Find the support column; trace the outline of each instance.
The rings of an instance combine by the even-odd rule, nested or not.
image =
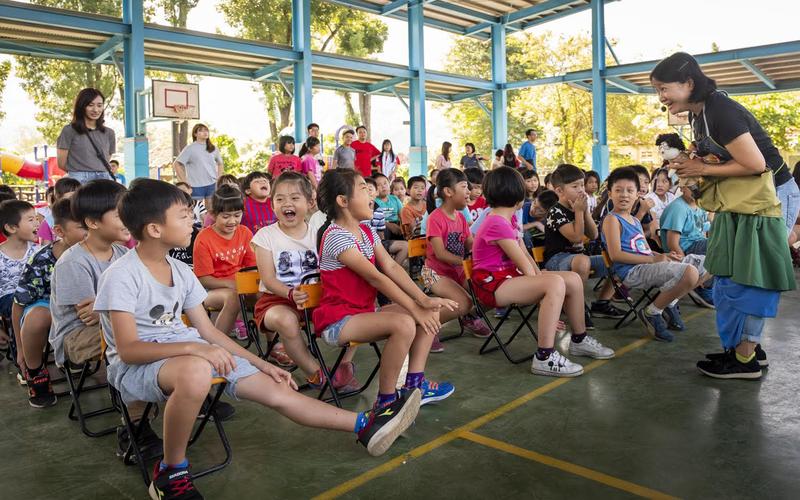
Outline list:
[[[409,54],[409,68],[416,74],[409,81],[410,146],[409,157],[409,176],[422,175],[427,175],[428,165],[425,123],[426,112],[425,107],[426,93],[425,89],[426,75],[424,66],[423,5],[422,0],[410,0],[408,4],[408,32]]]
[[[605,179],[609,172],[609,153],[607,141],[606,100],[606,85],[605,72],[606,68],[605,49],[604,0],[591,0],[592,20],[592,92],[593,114],[592,169],[600,175],[601,179]]]
[[[123,0],[123,22],[130,26],[130,35],[126,36],[123,46],[124,108],[125,137],[124,142],[124,163],[128,179],[135,177],[150,177],[148,144],[144,125],[140,123],[144,113],[144,54],[143,35],[144,31],[143,20],[143,3],[137,0]]]
[[[504,86],[507,82],[506,61],[506,32],[504,24],[496,23],[491,26],[491,36],[492,82],[499,87],[492,91],[492,134],[494,150],[502,149],[508,141],[507,98],[507,91]]]
[[[295,139],[298,143],[306,139],[307,131],[306,126],[312,122],[312,67],[310,13],[310,0],[292,0],[292,36],[294,50],[302,53],[302,59],[294,63],[293,73],[294,87],[294,105]]]

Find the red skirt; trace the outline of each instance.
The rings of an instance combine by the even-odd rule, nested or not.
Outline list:
[[[498,307],[495,298],[495,292],[501,284],[509,279],[523,275],[515,267],[504,269],[497,271],[491,271],[476,269],[473,273],[472,281],[477,299],[483,304],[494,308]]]

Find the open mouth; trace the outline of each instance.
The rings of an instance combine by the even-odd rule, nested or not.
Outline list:
[[[294,209],[288,208],[290,209],[283,209],[282,212],[283,216],[288,220],[294,220],[296,217],[296,212]]]

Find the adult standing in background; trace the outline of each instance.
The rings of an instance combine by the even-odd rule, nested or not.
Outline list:
[[[521,163],[521,167],[536,172],[536,149],[535,142],[537,138],[537,133],[532,129],[527,129],[525,135],[527,140],[520,146],[519,153],[519,159]]]
[[[104,105],[105,97],[99,90],[92,88],[84,88],[78,94],[75,99],[71,123],[63,128],[57,140],[57,161],[59,168],[67,172],[69,177],[75,178],[82,184],[97,178],[111,179],[109,160],[116,151],[116,139],[114,131],[104,125]]]
[[[211,208],[217,179],[224,174],[224,165],[218,148],[211,142],[209,127],[199,122],[193,128],[191,133],[193,142],[185,147],[173,163],[173,168],[179,181],[188,183],[192,188],[192,198],[196,200],[205,200],[205,206]]]
[[[342,133],[342,145],[339,146],[334,153],[331,168],[355,169],[355,164],[356,152],[352,146],[354,131],[349,128]]]
[[[358,139],[351,144],[352,149],[355,150],[355,168],[360,172],[363,177],[368,177],[372,175],[372,163],[380,157],[380,151],[374,145],[367,141],[367,130],[365,126],[361,125],[356,128]]]
[[[442,145],[441,154],[437,158],[435,164],[435,169],[440,170],[453,167],[450,158],[452,146],[451,142],[445,141]]]
[[[473,168],[479,168],[483,169],[482,163],[483,158],[475,152],[475,145],[469,142],[465,144],[465,155],[461,157],[460,164],[462,169]]]

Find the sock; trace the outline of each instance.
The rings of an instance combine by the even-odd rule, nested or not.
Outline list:
[[[554,352],[555,348],[551,347],[552,348],[538,348],[535,355],[538,360],[542,361],[547,359]]]
[[[646,307],[645,313],[649,316],[659,315],[662,314],[663,310],[658,308],[653,304],[651,304]]]
[[[755,352],[751,353],[752,354],[748,357],[743,356],[736,352],[736,358],[740,363],[745,364],[749,363],[755,356]]]
[[[591,304],[592,308],[600,307],[603,306],[607,305],[609,301],[607,300],[596,300]]]
[[[577,334],[573,333],[571,336],[571,341],[574,343],[581,343],[584,339],[586,337],[586,333],[584,332],[585,333]]]
[[[383,407],[393,402],[398,398],[396,392],[394,392],[390,394],[384,394],[378,393],[376,403],[376,407]]]
[[[424,380],[424,372],[418,372],[414,373],[408,372],[406,378],[404,386],[406,388],[419,388]]]
[[[178,464],[173,465],[169,465],[167,464],[162,460],[160,463],[159,467],[159,471],[163,471],[167,469],[174,469],[187,468],[189,464],[188,459],[184,457],[183,461]]]
[[[40,372],[43,368],[45,364],[41,364],[38,368],[33,368],[27,367],[27,371],[30,378],[31,379],[35,378]]]
[[[355,422],[354,432],[357,434],[363,430],[366,426],[369,420],[369,412],[365,411],[361,412],[357,415],[356,424]]]
[[[676,306],[679,300],[680,299],[675,299],[667,306],[671,308]]]

